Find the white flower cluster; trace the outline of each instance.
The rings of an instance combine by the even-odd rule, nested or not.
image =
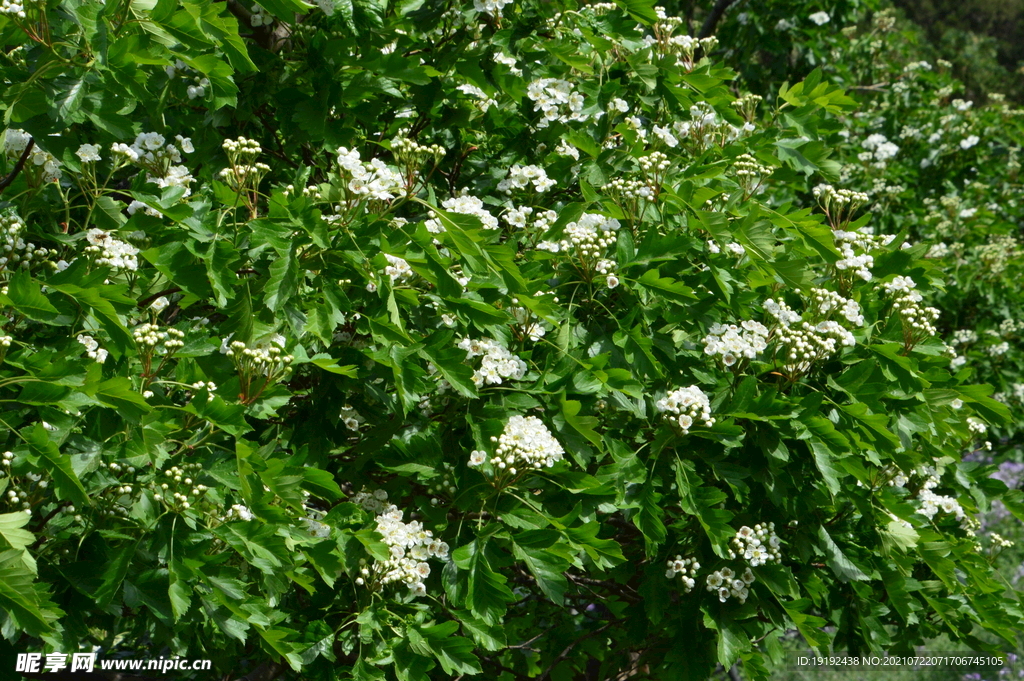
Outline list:
[[[605,250],[617,241],[615,233],[621,226],[618,220],[598,214],[584,213],[578,221],[566,224],[564,232],[567,238],[558,243],[546,241],[538,242],[537,248],[555,253],[562,252],[575,254],[580,257],[580,265],[586,270],[606,277],[606,283],[609,288],[615,288],[620,282],[614,272],[616,264],[613,260],[601,257]]]
[[[973,417],[967,417],[967,423],[969,431],[978,435],[986,435],[988,428],[986,424],[978,419]]]
[[[516,163],[509,171],[509,177],[499,182],[497,190],[510,195],[514,189],[526,189],[532,184],[536,192],[544,192],[557,183],[548,177],[545,170],[541,166],[532,165],[522,166]]]
[[[805,321],[783,301],[776,301],[769,299],[764,304],[765,310],[779,322],[775,330],[775,337],[784,353],[785,362],[784,367],[790,375],[802,374],[810,370],[815,362],[827,359],[835,354],[841,346],[854,346],[856,341],[852,334],[837,322],[832,320],[819,321],[815,324]],[[826,300],[831,303],[833,299],[829,296]]]
[[[508,310],[515,320],[519,328],[519,332],[527,337],[533,342],[537,342],[546,334],[546,330],[539,322],[538,318],[528,309],[517,304],[510,307]],[[538,291],[534,296],[541,296],[546,292]],[[514,298],[512,302],[519,303],[518,298]],[[558,298],[554,297],[553,302],[558,303]]]
[[[362,416],[355,411],[350,405],[344,405],[340,412],[339,417],[346,428],[352,431],[358,431],[360,426],[365,420]]]
[[[445,156],[446,151],[444,147],[437,144],[423,145],[405,135],[410,131],[403,129],[391,141],[391,150],[396,160],[410,168],[414,168],[429,158],[439,159]]]
[[[690,386],[673,390],[664,398],[657,401],[655,405],[658,412],[665,412],[665,419],[677,424],[685,435],[697,420],[702,420],[707,427],[714,425],[715,419],[711,417],[711,410],[709,398],[698,386]]]
[[[923,298],[920,293],[915,290],[916,284],[910,277],[902,276],[897,276],[890,282],[883,283],[883,287],[887,294],[893,296],[893,308],[899,315],[903,328],[905,339],[908,344],[913,344],[921,340],[925,337],[934,335],[936,330],[933,324],[939,317],[939,309],[932,307],[925,307],[921,305]]]
[[[659,176],[670,167],[670,161],[668,157],[665,153],[658,151],[654,151],[636,160],[638,164],[643,172],[650,176]]]
[[[524,417],[517,415],[509,419],[501,436],[490,439],[499,444],[495,456],[490,459],[491,464],[502,470],[507,469],[510,475],[516,475],[517,470],[549,468],[563,458],[564,450],[541,420],[533,416]],[[481,465],[486,459],[486,453],[479,450],[472,452],[469,465],[474,466]]]
[[[939,511],[952,515],[958,520],[963,521],[965,517],[964,510],[956,499],[950,496],[937,494],[932,491],[939,483],[939,479],[934,472],[928,470],[929,475],[924,482],[918,494],[920,505],[918,512],[932,520]]]
[[[33,244],[25,241],[22,237],[26,226],[19,216],[12,214],[0,216],[0,271],[17,267],[28,269],[35,262],[43,261],[50,252],[45,248],[38,248]]]
[[[843,258],[835,263],[836,269],[842,271],[851,270],[864,281],[869,281],[873,278],[870,269],[874,263],[874,257],[868,252],[888,246],[895,239],[895,235],[884,235],[876,236],[871,233],[868,228],[862,228],[856,231],[833,230],[833,235]]]
[[[337,159],[343,179],[347,179],[346,188],[356,200],[365,199],[388,201],[393,199],[404,190],[405,183],[401,174],[387,166],[382,160],[375,158],[365,164],[361,160],[358,150],[341,147],[338,151]]]
[[[51,154],[43,150],[37,142],[33,147],[29,160],[33,166],[42,166],[42,179],[46,182],[58,180],[62,177],[59,161]],[[20,129],[7,129],[5,137],[5,155],[14,158],[20,157],[27,147],[29,141],[33,139],[32,135]]]
[[[743,321],[741,326],[717,324],[712,325],[707,336],[703,340],[705,347],[704,352],[708,355],[720,355],[725,366],[730,367],[736,364],[740,358],[752,359],[767,347],[769,331],[764,325],[755,321]]]
[[[254,27],[269,26],[274,22],[274,18],[259,4],[253,4],[250,9],[251,15],[250,23]]]
[[[384,512],[389,507],[388,500],[388,493],[384,490],[378,489],[371,492],[364,486],[361,491],[353,495],[349,501],[360,506],[365,510],[378,515]]]
[[[86,232],[86,238],[90,245],[85,248],[84,252],[95,256],[96,265],[102,265],[134,271],[138,269],[138,261],[137,257],[139,250],[133,246],[117,239],[109,233],[94,227]]]
[[[173,187],[182,187],[186,190],[184,196],[190,196],[190,184],[194,179],[186,167],[180,164],[182,158],[181,154],[195,152],[190,138],[179,135],[175,137],[177,144],[166,143],[166,139],[157,132],[139,133],[132,145],[117,143],[112,145],[111,150],[115,157],[123,159],[140,166],[147,171],[147,181],[156,183],[160,188]]]
[[[184,332],[174,328],[169,327],[162,332],[157,324],[145,323],[133,330],[133,338],[140,347],[147,347],[154,350],[160,344],[167,354],[171,354],[184,346]]]
[[[512,3],[513,0],[474,0],[474,10],[478,13],[486,13],[496,17],[501,17],[503,8]]]
[[[522,71],[518,66],[517,59],[502,52],[496,52],[493,58],[496,63],[504,65],[508,67],[513,76],[522,76]]]
[[[284,353],[283,342],[271,343],[266,347],[249,348],[243,341],[232,341],[228,347],[230,355],[238,364],[257,374],[272,375],[286,371],[288,366],[294,361],[294,356]]]
[[[861,145],[868,150],[868,160],[872,157],[871,151],[873,153],[873,157],[877,162],[883,164],[894,157],[899,151],[899,147],[895,144],[891,142],[883,135],[876,133],[868,136]]]
[[[98,145],[86,144],[82,144],[75,153],[83,163],[96,162],[100,161],[101,157],[99,152],[101,147]]]
[[[527,95],[534,102],[535,110],[543,112],[543,116],[538,124],[538,128],[545,128],[552,122],[585,122],[592,117],[582,112],[585,102],[584,94],[574,91],[574,85],[566,80],[551,78],[541,78],[531,82],[527,89]],[[598,112],[594,117],[600,116],[604,112]]]
[[[180,510],[188,510],[194,503],[198,503],[209,488],[202,484],[196,483],[192,476],[198,476],[202,469],[202,463],[186,463],[164,470],[165,482],[158,484],[155,480],[148,485],[153,492],[154,498]],[[223,522],[231,517],[230,509],[227,515],[221,519]],[[253,516],[250,511],[249,520]]]
[[[655,198],[654,192],[650,185],[644,181],[624,178],[614,178],[602,187],[603,192],[625,199],[629,199],[636,200],[641,199],[653,202]]]
[[[483,112],[488,111],[491,106],[497,105],[497,101],[491,97],[485,92],[477,86],[468,83],[460,85],[457,89],[462,92],[478,99],[477,106]]]
[[[808,19],[817,25],[821,26],[829,22],[831,18],[829,14],[823,11],[819,11],[808,16]]]
[[[738,557],[748,562],[751,567],[756,567],[768,563],[781,561],[780,540],[776,534],[774,522],[770,522],[766,525],[758,523],[752,528],[748,526],[741,527],[730,542],[731,546],[729,554],[730,558],[734,559]]]
[[[971,148],[977,144],[980,140],[979,136],[973,135],[969,135],[969,136],[960,141],[959,145],[962,150],[967,150]]]
[[[752,193],[758,189],[766,178],[770,176],[774,170],[772,167],[763,165],[753,156],[749,154],[743,154],[738,157],[734,163],[734,171],[738,182],[747,194]]]
[[[562,156],[567,156],[572,158],[577,161],[579,160],[579,150],[573,145],[564,140],[561,140],[556,148],[555,153]]]
[[[689,113],[692,118],[688,121],[675,121],[672,126],[673,131],[678,137],[688,139],[691,147],[698,152],[702,152],[714,144],[723,145],[755,130],[755,126],[749,122],[740,127],[736,127],[720,117],[713,107],[706,102],[698,102],[690,107]]]
[[[706,580],[707,591],[717,593],[720,602],[724,603],[731,597],[736,597],[740,604],[744,604],[749,595],[749,585],[755,581],[755,577],[748,567],[738,578],[736,574],[731,568],[725,567],[711,573]]]
[[[442,209],[456,213],[476,216],[481,222],[484,229],[499,229],[500,225],[497,219],[484,207],[483,202],[478,198],[465,193],[459,196],[442,201]],[[441,221],[437,218],[435,213],[431,212],[430,217],[424,224],[427,230],[432,233],[443,233],[445,229]]]
[[[696,576],[697,572],[700,568],[700,564],[693,558],[684,558],[680,555],[676,555],[675,559],[667,561],[667,567],[665,575],[667,579],[672,579],[678,574],[683,585],[684,593],[688,593],[692,591],[696,584]]]
[[[240,504],[233,504],[230,508],[222,521],[227,521],[237,519],[244,521],[254,520],[255,516],[247,506]]]
[[[91,336],[80,333],[77,337],[77,341],[84,346],[88,357],[99,363],[103,364],[108,356],[108,351],[99,347],[99,343]]]
[[[815,316],[826,317],[837,311],[848,321],[858,326],[863,326],[865,322],[859,303],[851,299],[847,299],[835,292],[826,289],[811,288],[811,310]]]
[[[487,338],[477,340],[466,338],[458,343],[458,348],[466,351],[468,360],[481,356],[481,367],[474,372],[473,381],[476,386],[501,384],[504,379],[521,380],[528,370],[526,362],[506,349],[494,340]]]
[[[833,229],[838,230],[845,228],[852,219],[854,212],[862,205],[870,201],[867,193],[844,189],[837,189],[829,184],[821,184],[814,187],[813,193],[828,218]]]
[[[430,576],[431,568],[426,561],[430,558],[447,559],[449,548],[445,542],[434,539],[431,531],[425,530],[419,521],[412,520],[407,523],[403,522],[404,513],[394,505],[388,505],[377,518],[376,531],[382,535],[384,543],[389,547],[391,556],[388,560],[375,563],[372,571],[364,566],[360,571],[361,575],[355,582],[361,585],[373,575],[376,583],[382,586],[398,582],[405,583],[413,596],[422,596],[427,592],[423,580]]]
[[[0,0],[0,14],[15,16],[21,19],[27,18],[23,2],[19,0]]]
[[[530,217],[534,215],[534,209],[529,206],[516,207],[512,206],[502,217],[511,227],[523,229],[530,227],[537,231],[546,230],[557,218],[557,213],[552,210],[537,211],[537,216],[533,219],[532,226],[529,222]]]
[[[307,507],[304,503],[303,508],[305,512],[305,516],[300,519],[305,525],[307,530],[311,536],[318,538],[326,538],[330,536],[331,526],[321,521],[325,513],[317,509]]]
[[[384,268],[384,274],[389,277],[392,284],[397,282],[401,283],[406,281],[411,278],[414,274],[407,261],[402,258],[388,254],[384,254],[389,264]]]

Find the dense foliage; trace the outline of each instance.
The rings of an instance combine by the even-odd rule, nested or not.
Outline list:
[[[690,38],[686,22],[640,0],[613,3],[383,0],[267,0],[259,6],[183,1],[0,3],[2,141],[0,407],[0,630],[4,652],[93,650],[207,658],[229,679],[255,668],[267,678],[408,680],[486,674],[502,678],[706,678],[719,665],[762,679],[783,660],[782,634],[795,629],[816,650],[905,651],[940,634],[984,651],[1015,647],[1024,621],[1018,594],[995,569],[1005,542],[975,519],[994,507],[1024,517],[1024,495],[975,452],[1016,442],[1008,407],[1021,408],[1019,268],[1019,112],[1002,103],[972,109],[943,65],[912,61],[892,15],[860,1],[818,9],[777,1],[763,15],[729,13],[717,38]],[[782,62],[743,60],[754,49],[789,53]],[[776,47],[757,40],[770,29],[786,38]],[[780,84],[789,66],[807,77]]]

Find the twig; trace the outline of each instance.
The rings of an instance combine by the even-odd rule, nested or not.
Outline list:
[[[714,31],[717,25],[728,7],[733,4],[736,0],[718,0],[707,17],[698,35],[699,38],[705,38],[710,36]]]
[[[146,307],[158,298],[175,293],[180,292],[182,288],[174,286],[166,289],[143,299],[138,302],[137,305],[140,309]]]
[[[11,172],[7,177],[0,181],[0,192],[10,185],[21,171],[26,163],[28,158],[34,147],[34,139],[30,139],[27,144],[21,156]]]
[[[585,640],[602,633],[614,625],[620,623],[619,619],[608,623],[596,630],[588,633],[577,639],[564,649],[552,662],[538,678],[538,681],[544,681],[549,678],[553,668],[566,659],[575,647],[580,643]]]

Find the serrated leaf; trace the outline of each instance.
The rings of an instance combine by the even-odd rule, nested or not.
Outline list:
[[[52,320],[58,316],[58,310],[47,300],[46,296],[42,294],[40,285],[32,279],[28,272],[24,270],[18,270],[9,281],[7,296],[13,304],[16,310],[26,317],[35,321],[47,322]]]
[[[869,581],[870,577],[848,559],[823,526],[819,526],[818,534],[819,544],[825,555],[825,560],[841,582],[858,581]]]
[[[42,464],[47,470],[55,484],[58,498],[69,501],[82,508],[89,507],[91,503],[85,489],[72,467],[70,457],[60,452],[56,444],[50,440],[48,433],[41,423],[37,423],[33,426],[22,430],[21,434],[33,454],[40,458]]]

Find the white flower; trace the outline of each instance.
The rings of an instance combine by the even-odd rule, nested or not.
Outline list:
[[[76,152],[76,155],[80,158],[82,162],[96,162],[101,160],[99,152],[100,148],[98,145],[82,144]]]
[[[966,150],[971,148],[977,144],[981,139],[975,135],[971,135],[960,141],[959,145],[961,149]]]
[[[820,26],[830,21],[830,15],[824,11],[820,11],[812,14],[808,17],[811,21]]]
[[[165,309],[169,304],[169,300],[164,296],[160,296],[152,302],[150,306],[154,311],[159,313]]]

